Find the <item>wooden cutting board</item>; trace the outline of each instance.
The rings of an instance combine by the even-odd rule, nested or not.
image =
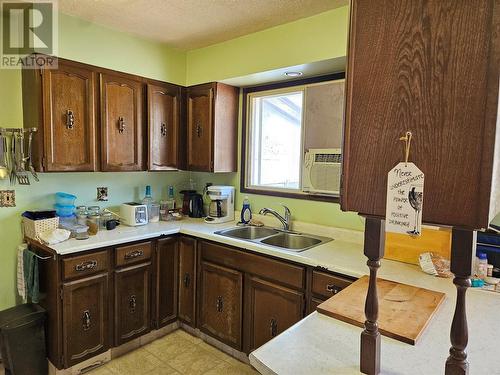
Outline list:
[[[381,334],[409,344],[414,345],[438,308],[445,298],[445,294],[443,293],[386,280],[378,278],[377,282],[379,305],[379,317],[378,321]],[[364,276],[346,288],[317,307],[317,311],[326,315],[360,327],[364,327],[365,318],[364,307],[368,286],[369,276]]]

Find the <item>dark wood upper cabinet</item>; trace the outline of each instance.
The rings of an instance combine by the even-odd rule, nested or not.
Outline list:
[[[96,108],[95,104],[96,96],[96,73],[86,65],[60,59],[57,69],[23,70],[23,108],[25,119],[25,127],[37,127],[38,131],[34,135],[33,164],[37,170],[50,172],[75,171],[96,171]]]
[[[140,81],[125,78],[120,75],[100,74],[101,128],[101,170],[106,171],[139,171],[146,170],[144,153],[146,142],[144,129],[143,96],[144,86]]]
[[[245,279],[245,334],[247,341],[245,351],[249,353],[267,342],[303,318],[305,298],[303,292],[297,291],[266,281],[254,276],[247,276]]]
[[[196,246],[197,242],[194,238],[186,237],[180,237],[178,241],[179,253],[179,268],[178,281],[179,287],[178,294],[178,317],[185,322],[185,323],[195,326],[195,319],[197,268],[196,270],[197,258],[197,253]]]
[[[202,330],[235,348],[241,350],[242,327],[243,281],[243,274],[238,271],[203,261],[201,263],[201,273],[199,307],[199,327]]]
[[[148,130],[149,134],[148,163],[149,170],[155,171],[175,169],[179,167],[179,135],[181,95],[181,91],[179,86],[167,84],[161,85],[148,84]]]
[[[98,275],[75,281],[69,282],[63,284],[63,311],[62,316],[63,320],[62,324],[63,328],[63,365],[66,368],[105,351],[109,348],[108,302],[108,273]]]
[[[210,83],[188,87],[187,92],[187,166],[189,170],[195,171],[218,172],[236,172],[238,97],[238,89],[234,87],[220,83]]]
[[[115,304],[114,309],[115,345],[118,346],[150,331],[150,306],[151,274],[151,264],[150,262],[116,270],[114,282],[114,298]]]
[[[155,285],[154,312],[155,328],[160,328],[172,321],[176,319],[177,315],[178,289],[178,245],[176,237],[168,237],[170,238],[159,239],[157,243],[157,247],[155,263]]]
[[[423,222],[483,229],[498,211],[500,168],[493,169],[493,162],[500,159],[499,143],[495,146],[497,121],[500,54],[500,4],[496,1],[473,0],[467,1],[400,1],[380,0],[375,7],[372,0],[352,0],[346,84],[346,108],[341,209],[368,215],[385,216],[387,180],[387,172],[403,159],[403,144],[398,139],[408,131],[413,133],[410,158],[425,174]]]

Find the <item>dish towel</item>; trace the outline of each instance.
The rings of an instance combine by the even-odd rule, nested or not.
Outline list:
[[[39,278],[38,259],[37,255],[33,252],[26,248],[23,253],[24,282],[25,282],[26,297],[31,299],[31,303],[38,303],[39,297]]]
[[[23,243],[24,244],[19,245],[17,249],[17,287],[18,293],[21,298],[23,303],[27,303],[26,294],[26,287],[24,275],[24,250],[27,249],[27,244]]]

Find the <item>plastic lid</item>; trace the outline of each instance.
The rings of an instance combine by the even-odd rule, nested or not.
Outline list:
[[[75,199],[78,198],[74,195],[67,193],[61,192],[57,192],[56,195],[58,197],[66,199]]]
[[[486,259],[487,261],[487,255],[484,253],[478,253],[477,255],[479,259],[483,260]]]

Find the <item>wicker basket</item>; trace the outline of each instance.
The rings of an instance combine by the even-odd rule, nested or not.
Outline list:
[[[42,233],[46,231],[57,229],[59,225],[59,217],[52,218],[39,220],[33,220],[23,217],[23,224],[24,236],[35,240],[40,241],[39,236]]]

